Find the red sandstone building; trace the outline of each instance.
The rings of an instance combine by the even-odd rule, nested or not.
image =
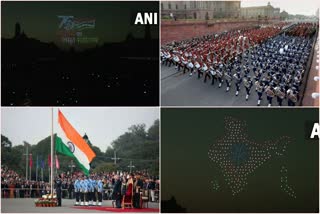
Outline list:
[[[280,17],[280,8],[276,8],[271,5],[269,1],[267,6],[248,7],[245,7],[241,8],[241,17],[244,18],[260,18],[275,19],[279,19]]]
[[[185,19],[193,19],[206,20],[218,18],[236,18],[240,17],[240,7],[241,1],[161,1],[161,15],[162,19],[170,18]]]

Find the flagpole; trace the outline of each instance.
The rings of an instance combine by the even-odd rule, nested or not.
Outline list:
[[[54,146],[53,137],[53,106],[51,109],[51,167],[50,165],[51,169],[51,176],[50,174],[51,180],[51,193],[53,196],[53,172],[54,174],[53,167],[53,151],[54,147],[53,144]]]
[[[38,181],[38,154],[37,156],[36,169],[36,181]]]
[[[28,146],[26,143],[26,180],[28,180],[28,166],[29,162],[28,164],[29,156],[28,150]]]
[[[29,173],[30,171],[29,176],[29,177],[30,182],[32,178],[31,175],[31,167],[32,169],[31,161],[32,155],[30,152],[29,157]]]

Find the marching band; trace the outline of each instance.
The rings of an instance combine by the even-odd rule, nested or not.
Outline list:
[[[260,106],[264,93],[268,101],[268,106],[272,105],[273,98],[275,97],[279,106],[283,106],[283,100],[287,99],[289,106],[295,106],[299,100],[299,94],[304,74],[312,47],[314,30],[317,25],[310,23],[302,23],[293,25],[285,22],[259,28],[251,27],[218,34],[208,35],[178,42],[173,42],[161,48],[161,59],[163,64],[166,65],[174,63],[177,69],[183,68],[183,72],[189,71],[191,77],[193,73],[198,73],[198,80],[204,76],[204,83],[210,78],[212,86],[216,80],[219,82],[219,89],[226,82],[226,93],[230,90],[232,80],[236,90],[235,96],[238,96],[242,86],[246,91],[245,101],[249,99],[251,89],[254,83],[256,91],[258,95],[257,105]],[[254,75],[252,79],[250,75]]]

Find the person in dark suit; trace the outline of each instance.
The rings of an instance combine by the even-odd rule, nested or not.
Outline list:
[[[62,193],[61,195],[62,191],[61,189],[62,187],[61,175],[58,175],[58,177],[55,182],[55,186],[58,203],[58,206],[61,206],[61,201]]]
[[[133,203],[135,208],[141,208],[141,206],[140,199],[141,201],[140,194],[140,190],[141,190],[143,186],[143,182],[141,178],[140,174],[138,174],[135,176],[134,189],[134,194]]]
[[[115,183],[113,191],[113,197],[116,202],[116,208],[121,208],[121,182],[119,178],[119,175],[115,175],[114,177],[115,181]]]

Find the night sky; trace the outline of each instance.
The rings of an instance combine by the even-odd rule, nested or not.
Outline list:
[[[305,139],[306,123],[318,120],[319,110],[315,109],[219,109],[169,109],[161,110],[161,160],[162,200],[169,200],[173,195],[178,204],[190,212],[319,212],[319,147],[318,140]],[[281,136],[289,136],[292,140],[287,147],[287,153],[282,156],[276,156],[267,161],[248,176],[248,184],[242,192],[233,196],[218,166],[209,159],[208,152],[211,147],[219,138],[225,134],[224,121],[226,116],[246,121],[249,139],[257,143],[263,143],[269,140],[273,142]],[[288,169],[288,184],[295,190],[296,198],[289,197],[281,188],[280,179],[281,175],[280,170],[283,165]],[[218,190],[214,190],[211,181],[217,180],[219,186]],[[163,213],[171,211],[162,208]]]
[[[124,40],[129,32],[131,32],[135,38],[142,38],[144,35],[144,27],[132,25],[133,21],[132,19],[138,11],[158,12],[159,2],[1,2],[1,9],[2,15],[1,19],[2,25],[2,33],[1,37],[8,38],[12,38],[14,35],[15,25],[18,21],[21,25],[21,30],[23,30],[28,37],[35,38],[45,42],[54,42],[60,46],[65,46],[57,42],[58,40],[57,33],[60,20],[57,16],[60,15],[70,16],[71,15],[77,18],[96,19],[96,25],[94,30],[87,30],[87,35],[98,37],[99,41],[99,45],[104,43],[115,42],[120,42]],[[152,38],[158,38],[158,26],[151,26],[151,34]],[[94,46],[97,44],[91,44]]]

